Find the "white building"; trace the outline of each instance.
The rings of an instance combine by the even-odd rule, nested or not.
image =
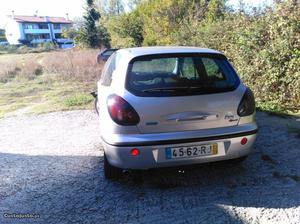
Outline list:
[[[34,44],[52,41],[57,42],[62,42],[62,30],[65,28],[69,28],[73,25],[71,21],[62,17],[35,16],[31,16],[11,15],[13,16],[8,16],[8,20],[7,24],[5,28],[6,37],[8,42],[13,45],[20,44]]]

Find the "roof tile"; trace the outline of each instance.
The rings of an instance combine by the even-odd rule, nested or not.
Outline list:
[[[38,22],[42,23],[42,22],[59,23],[63,23],[68,24],[72,23],[72,21],[67,19],[63,17],[56,17],[38,16],[29,16],[15,15],[14,18],[17,22]]]

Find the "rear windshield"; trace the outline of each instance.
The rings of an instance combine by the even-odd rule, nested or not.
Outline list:
[[[231,65],[223,55],[212,55],[189,54],[169,55],[153,55],[138,57],[132,60],[129,65],[126,84],[126,89],[138,96],[179,96],[226,92],[236,89],[240,81]]]

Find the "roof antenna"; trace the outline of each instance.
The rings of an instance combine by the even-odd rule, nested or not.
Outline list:
[[[38,14],[38,10],[36,10],[34,15],[36,18]]]
[[[66,19],[69,20],[69,15],[70,14],[66,13]]]
[[[10,11],[12,12],[12,17],[13,19],[15,15],[14,14],[14,10]]]

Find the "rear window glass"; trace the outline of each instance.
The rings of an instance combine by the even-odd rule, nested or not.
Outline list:
[[[153,55],[138,57],[132,60],[129,66],[127,77],[126,86],[127,89],[134,94],[140,96],[174,96],[193,95],[224,92],[234,90],[239,84],[239,78],[225,57],[220,55],[190,55],[186,54],[184,55]]]

